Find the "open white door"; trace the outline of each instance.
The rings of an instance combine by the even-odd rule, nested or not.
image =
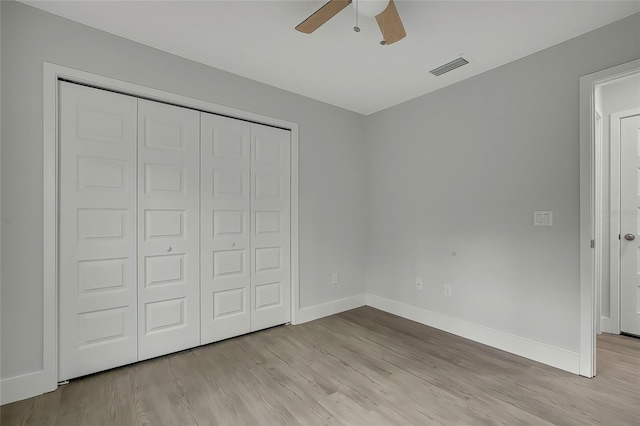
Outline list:
[[[620,124],[621,158],[621,214],[620,267],[620,328],[622,332],[628,333],[640,336],[640,116],[633,116],[622,119]]]

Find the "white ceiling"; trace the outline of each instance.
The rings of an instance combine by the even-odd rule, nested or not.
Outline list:
[[[326,2],[322,1],[88,1],[23,1],[57,15],[199,62],[296,93],[367,115],[427,93],[549,47],[640,11],[640,1],[416,1],[395,0],[408,37],[390,46],[380,46],[381,35],[374,18],[360,18],[361,33],[354,33],[355,12],[350,6],[311,35],[299,33],[293,28]],[[433,77],[428,71],[461,55],[472,60],[471,64],[440,77]]]

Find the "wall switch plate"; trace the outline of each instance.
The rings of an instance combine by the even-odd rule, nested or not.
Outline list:
[[[548,227],[552,226],[553,222],[553,212],[551,211],[534,211],[533,218],[534,216],[534,226],[544,226]]]
[[[452,286],[450,285],[444,285],[444,295],[447,297],[452,297]]]
[[[334,285],[338,285],[339,283],[339,274],[337,273],[333,273],[332,278],[332,284]]]
[[[420,279],[416,279],[416,289],[421,290],[423,289],[423,281]]]

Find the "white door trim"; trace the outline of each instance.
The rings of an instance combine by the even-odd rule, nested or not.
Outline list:
[[[640,115],[640,108],[610,114],[610,143],[611,149],[610,174],[611,178],[610,187],[610,206],[611,210],[610,221],[610,317],[608,333],[620,334],[620,241],[618,237],[620,234],[620,224],[621,216],[615,212],[620,212],[621,201],[620,194],[620,151],[621,147],[620,134],[620,125],[623,118]]]
[[[580,375],[591,377],[595,376],[596,346],[596,289],[594,272],[596,259],[591,244],[595,234],[595,222],[600,212],[595,211],[595,161],[600,159],[595,158],[594,119],[595,115],[594,94],[595,86],[615,79],[636,73],[640,70],[640,60],[635,60],[604,70],[584,76],[580,78]]]
[[[602,187],[602,171],[603,169],[601,161],[596,161],[594,165],[595,169],[595,208],[596,212],[603,212]],[[594,141],[596,153],[596,158],[602,159],[602,115],[595,109],[594,122],[595,128]],[[602,262],[595,262],[594,270],[596,293],[597,296],[601,295],[602,281]],[[596,311],[595,315],[596,321],[596,333],[601,334],[601,298],[596,296]],[[595,220],[595,241],[602,241],[602,214]],[[601,259],[603,244],[595,244],[595,259]]]
[[[44,234],[43,247],[44,251],[43,268],[44,301],[43,306],[43,370],[37,374],[39,385],[30,387],[30,394],[25,397],[51,391],[57,388],[58,367],[57,304],[58,267],[57,266],[58,176],[58,79],[64,79],[101,88],[125,93],[140,97],[192,108],[203,111],[291,130],[291,320],[291,324],[297,324],[300,309],[299,293],[298,172],[298,149],[299,127],[297,123],[290,122],[244,111],[229,107],[119,80],[58,65],[44,62],[43,71],[43,124],[44,160],[43,164],[44,186]]]

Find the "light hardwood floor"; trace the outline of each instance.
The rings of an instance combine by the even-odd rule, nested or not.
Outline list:
[[[2,426],[23,424],[64,425],[184,425],[277,425],[281,424],[328,425],[438,425],[549,425],[640,425],[640,340],[611,335],[598,338],[598,376],[590,380],[567,373],[367,307],[363,307],[299,326],[283,326],[90,376],[72,382],[51,393],[1,407]]]

